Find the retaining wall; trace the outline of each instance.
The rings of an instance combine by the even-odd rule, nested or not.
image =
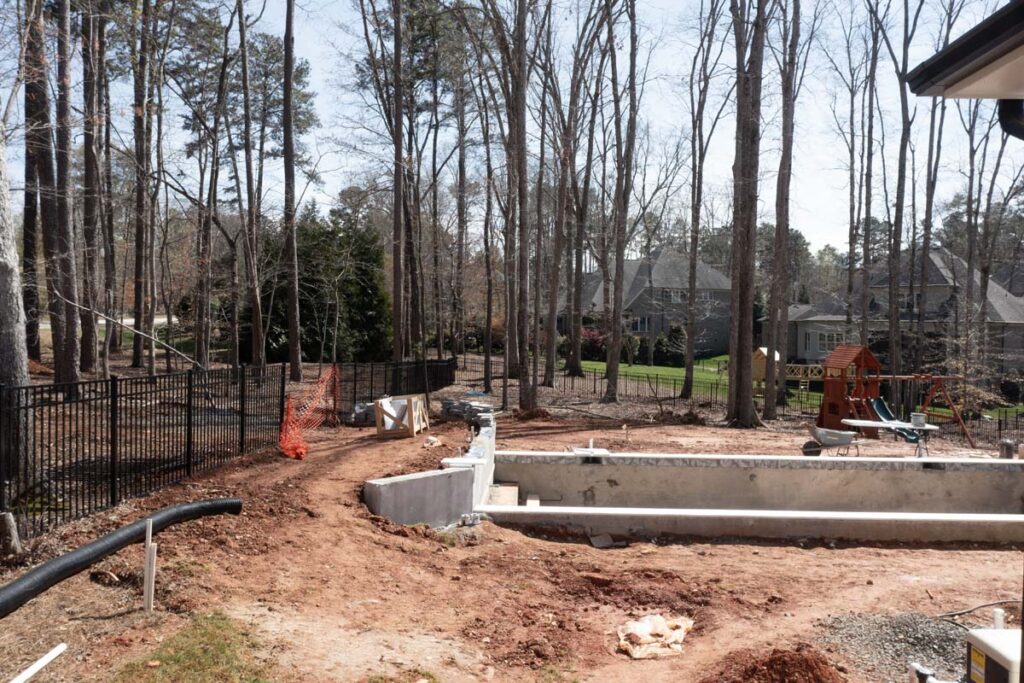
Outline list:
[[[427,524],[432,527],[442,527],[460,522],[464,515],[472,513],[475,507],[485,502],[494,471],[495,431],[493,416],[481,415],[477,420],[481,425],[480,432],[473,440],[467,453],[461,457],[447,458],[442,461],[443,469],[366,481],[363,490],[364,501],[371,512],[402,524]]]

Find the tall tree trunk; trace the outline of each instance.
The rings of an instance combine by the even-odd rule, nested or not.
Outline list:
[[[467,230],[467,188],[466,139],[468,132],[466,113],[466,92],[465,73],[460,73],[454,98],[457,132],[457,152],[456,215],[457,232],[456,243],[455,283],[453,325],[454,331],[453,354],[457,355],[465,352],[465,278],[464,274]]]
[[[934,202],[941,157],[944,125],[946,110],[946,102],[944,98],[933,98],[930,114],[925,193],[925,206],[922,227],[922,241],[920,255],[919,302],[917,302],[917,337],[913,369],[915,373],[921,373],[923,369],[926,340],[925,323],[929,304],[928,299],[928,276],[934,212]]]
[[[401,362],[405,356],[404,340],[405,336],[403,299],[405,287],[403,261],[404,191],[405,163],[403,151],[403,112],[404,98],[403,75],[403,0],[392,0],[393,40],[393,120],[392,129],[394,153],[392,218],[392,316],[393,336],[392,361]]]
[[[135,186],[134,242],[133,317],[133,326],[142,329],[145,314],[146,286],[145,282],[148,227],[147,223],[148,215],[147,205],[149,174],[149,156],[146,144],[147,138],[146,125],[149,106],[147,80],[149,74],[148,61],[150,54],[151,0],[142,0],[139,28],[132,22],[132,61],[134,96],[133,119]],[[131,366],[137,368],[143,367],[144,338],[136,334],[133,339]],[[135,31],[139,31],[139,40],[135,41]]]
[[[727,419],[736,427],[754,427],[756,419],[753,401],[752,355],[753,343],[754,263],[760,152],[762,76],[768,0],[754,0],[753,16],[749,18],[746,0],[730,0],[736,47],[737,85],[736,89],[737,115],[736,151],[733,168],[734,195],[733,208],[732,282],[729,369],[729,401]]]
[[[485,327],[483,335],[484,353],[484,393],[493,394],[493,379],[492,362],[494,279],[491,240],[491,224],[493,209],[493,187],[494,177],[491,150],[489,110],[487,104],[487,98],[481,73],[479,88],[480,95],[477,99],[482,142],[485,156],[485,202],[483,222],[483,243],[485,266],[486,289],[485,316]]]
[[[77,267],[74,231],[72,225],[72,203],[70,179],[71,165],[71,21],[70,0],[59,0],[58,9],[58,34],[57,69],[58,80],[56,113],[57,117],[56,140],[56,204],[58,225],[59,271],[64,309],[64,348],[60,363],[63,367],[62,377],[64,382],[77,382],[80,378],[80,353]]]
[[[64,305],[60,297],[62,286],[60,264],[60,228],[56,202],[56,177],[54,166],[48,79],[48,66],[45,48],[42,2],[31,3],[31,12],[28,16],[25,56],[26,147],[30,156],[35,159],[35,171],[38,191],[47,293],[47,306],[50,321],[55,380],[59,382],[64,381],[65,334]]]
[[[7,173],[7,141],[5,132],[0,129],[0,385],[8,387],[27,386],[29,382],[25,311],[23,305],[16,231],[10,203],[11,197],[9,179]],[[22,433],[30,437],[32,430],[31,422],[26,424],[22,420],[31,418],[30,414],[19,416],[19,411],[5,411],[5,437],[0,442],[0,469],[4,472],[6,480],[0,477],[0,487],[8,487],[8,481],[18,481],[21,463],[27,458],[28,448],[16,449],[11,448],[11,443],[24,443],[24,439],[10,439],[7,434]],[[12,495],[18,492],[10,491]]]
[[[771,286],[769,300],[769,317],[766,338],[767,355],[765,370],[764,403],[763,411],[765,419],[775,419],[777,415],[777,379],[785,400],[787,350],[784,342],[787,336],[783,321],[788,318],[790,193],[793,159],[793,142],[795,122],[795,106],[799,85],[801,25],[801,0],[791,0],[792,16],[786,16],[788,7],[783,9],[783,37],[785,53],[781,63],[782,79],[782,140],[775,201],[776,219]],[[775,357],[778,352],[781,363],[777,366]]]
[[[299,295],[299,281],[296,226],[295,221],[295,158],[293,122],[294,50],[293,16],[295,0],[286,0],[286,23],[284,45],[283,124],[283,145],[285,189],[284,194],[284,222],[286,238],[286,256],[289,273],[288,306],[288,327],[290,378],[293,381],[302,381],[302,354],[300,334]]]
[[[690,230],[689,234],[685,342],[685,372],[680,398],[691,399],[694,381],[698,312],[696,294],[699,246],[704,196],[704,172],[710,144],[723,114],[727,97],[709,118],[707,110],[713,80],[718,72],[723,50],[717,48],[718,39],[718,26],[724,14],[724,0],[712,0],[706,7],[702,5],[700,20],[700,35],[689,73],[689,107],[691,131],[690,144]]]
[[[573,177],[576,211],[574,222],[574,233],[572,242],[573,256],[573,276],[571,318],[569,329],[571,337],[571,351],[566,364],[566,375],[583,377],[582,362],[583,292],[584,279],[583,266],[586,230],[590,216],[590,197],[597,121],[604,69],[605,55],[601,56],[594,80],[594,88],[590,98],[590,116],[587,135],[587,149],[581,189],[576,185],[574,172]]]
[[[261,291],[258,264],[257,213],[253,164],[251,92],[250,88],[247,33],[247,21],[244,9],[244,0],[237,0],[237,11],[239,18],[239,54],[243,108],[243,136],[242,143],[244,155],[245,179],[245,202],[243,251],[249,311],[249,322],[251,346],[250,363],[257,367],[262,367],[265,363]]]
[[[102,14],[97,16],[98,48],[96,60],[103,110],[102,118],[103,130],[103,168],[101,212],[104,253],[104,308],[107,318],[104,329],[104,339],[101,353],[104,377],[109,376],[109,359],[111,350],[118,347],[119,335],[111,319],[116,315],[115,305],[117,276],[116,271],[116,246],[114,230],[113,182],[111,144],[112,129],[109,80],[106,64],[106,18]]]
[[[867,129],[862,138],[866,148],[863,181],[864,188],[862,238],[862,259],[860,305],[860,344],[870,346],[869,320],[870,316],[870,281],[872,216],[873,203],[872,198],[873,188],[874,131],[876,84],[877,65],[879,52],[879,30],[876,24],[872,22],[870,41],[868,72],[865,88],[868,103],[866,107]]]
[[[444,332],[443,309],[441,300],[440,253],[441,232],[439,212],[439,188],[438,141],[440,126],[439,74],[436,48],[433,59],[432,98],[431,182],[430,189],[431,217],[432,276],[434,327],[436,342],[436,354],[438,361],[444,358]]]
[[[39,199],[36,175],[36,161],[30,135],[26,134],[24,156],[24,194],[22,246],[21,258],[23,281],[23,308],[26,316],[25,331],[28,357],[37,361],[41,361],[41,350],[39,330],[39,283],[37,271],[38,258],[39,212]],[[25,87],[25,108],[27,117],[30,110],[30,89]]]
[[[629,29],[629,58],[626,86],[628,105],[625,114],[626,128],[624,136],[621,129],[623,116],[617,73],[617,59],[613,29],[614,22],[610,0],[606,0],[612,97],[615,116],[616,181],[613,214],[615,263],[613,305],[611,315],[612,335],[606,366],[606,391],[602,401],[615,402],[618,398],[618,370],[623,341],[624,272],[626,239],[626,227],[633,182],[633,169],[638,111],[637,80],[637,64],[638,42],[635,0],[624,0]]]
[[[99,244],[98,243],[100,180],[96,131],[99,111],[96,82],[97,37],[95,33],[95,21],[92,3],[88,1],[84,6],[81,21],[83,83],[83,152],[84,156],[83,195],[83,215],[84,263],[85,268],[83,292],[87,311],[81,311],[82,332],[81,355],[81,369],[85,372],[93,372],[96,360],[97,340],[97,320],[94,311],[98,309],[97,294]]]

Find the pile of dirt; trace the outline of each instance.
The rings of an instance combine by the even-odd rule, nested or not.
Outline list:
[[[612,605],[634,616],[639,616],[651,610],[694,617],[700,610],[713,604],[710,586],[688,582],[672,570],[648,569],[637,571],[613,572],[594,566],[577,564],[576,571],[567,574],[552,570],[551,579],[567,596],[584,603]],[[699,625],[704,626],[703,620],[698,620]]]
[[[806,644],[798,644],[794,649],[774,649],[766,655],[743,651],[731,654],[721,663],[718,673],[704,678],[700,683],[843,683],[846,679],[827,661],[823,655],[811,646]]]
[[[551,414],[545,408],[536,408],[529,410],[521,410],[517,409],[513,410],[513,416],[518,420],[522,422],[537,420],[545,420],[551,418]]]

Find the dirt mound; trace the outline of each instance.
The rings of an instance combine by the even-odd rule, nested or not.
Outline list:
[[[712,604],[712,593],[708,586],[688,582],[673,571],[657,569],[622,572],[610,572],[593,567],[588,571],[586,566],[577,566],[578,572],[562,576],[553,571],[552,580],[566,594],[576,600],[597,604],[611,605],[637,616],[652,609],[692,617],[701,609]]]
[[[39,362],[29,358],[29,374],[47,377],[51,377],[55,374],[53,369]]]
[[[513,409],[513,415],[516,420],[523,422],[537,420],[544,420],[551,419],[551,415],[545,408],[535,408],[530,410],[525,410]]]
[[[810,645],[800,644],[795,649],[774,649],[766,655],[749,652],[739,652],[729,655],[722,663],[718,673],[702,679],[700,683],[843,683],[846,679],[826,660],[824,656]]]

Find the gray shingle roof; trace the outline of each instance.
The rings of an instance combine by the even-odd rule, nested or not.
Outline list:
[[[624,308],[628,308],[631,303],[644,293],[647,288],[653,285],[657,289],[688,289],[689,255],[671,248],[658,248],[652,252],[650,265],[646,258],[638,259],[626,259],[624,263]],[[728,291],[731,287],[729,278],[718,270],[697,260],[697,290],[709,290]],[[603,309],[604,297],[600,270],[584,275],[583,296],[583,309]],[[653,278],[648,277],[653,271]]]
[[[926,277],[929,286],[963,287],[967,279],[967,265],[964,260],[945,248],[937,247],[929,251],[929,260]],[[1024,297],[1016,296],[995,278],[990,278],[988,288],[988,314],[990,322],[1011,323],[1024,323]],[[791,321],[822,321],[845,320],[845,310],[837,310],[837,305],[842,306],[842,301],[826,299],[811,305],[793,305],[789,311]],[[874,289],[887,287],[888,275],[883,264],[872,277],[870,286]],[[908,268],[903,268],[900,278],[900,287],[908,287],[911,276]],[[854,297],[855,316],[859,317],[860,296],[858,292]],[[981,279],[980,272],[976,269],[974,273],[975,284],[980,287]],[[872,318],[885,314],[881,307],[878,312],[873,312]],[[919,278],[918,273],[913,274]]]

